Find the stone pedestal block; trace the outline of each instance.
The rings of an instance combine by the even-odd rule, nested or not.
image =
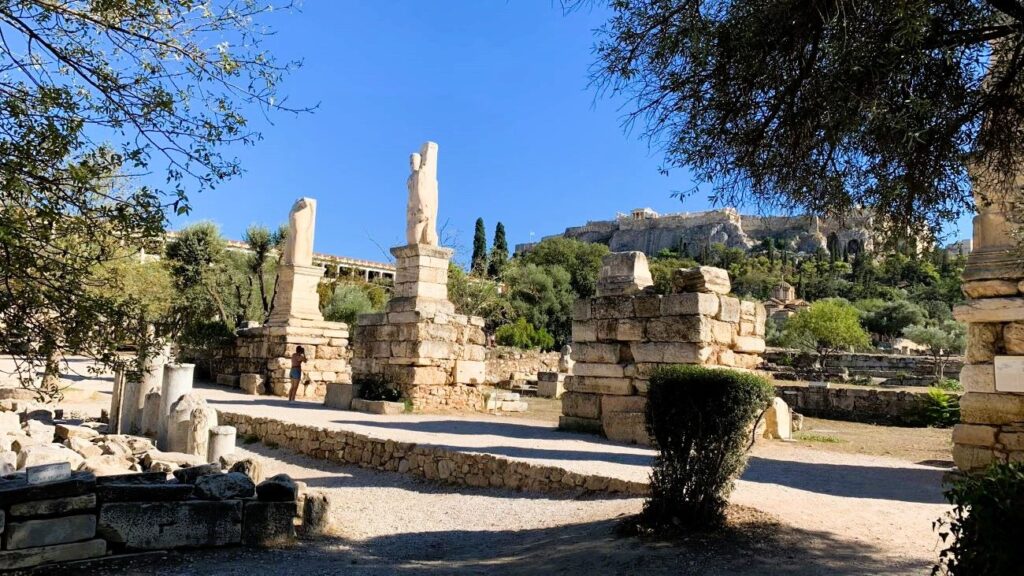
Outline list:
[[[318,266],[283,265],[278,270],[278,282],[272,310],[266,326],[283,326],[295,324],[294,320],[311,321],[324,321],[319,308],[319,300],[317,288],[325,270]]]
[[[234,453],[236,445],[236,429],[232,426],[223,425],[210,428],[209,435],[207,462],[219,463],[222,457],[228,456]]]
[[[149,503],[129,502],[108,503],[101,506],[98,527],[99,534],[108,541],[131,550],[157,550],[187,547],[221,546],[241,543],[242,501],[184,501],[180,502],[153,502]]]
[[[352,384],[338,383],[331,383],[326,385],[326,393],[324,401],[324,405],[331,408],[346,410],[350,410],[353,399],[357,396],[356,391],[356,386]]]

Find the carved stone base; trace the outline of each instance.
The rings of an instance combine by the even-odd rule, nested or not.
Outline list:
[[[282,266],[279,270],[272,311],[267,322],[267,326],[301,326],[305,322],[323,322],[323,317],[319,308],[319,299],[317,288],[325,270],[317,266]]]

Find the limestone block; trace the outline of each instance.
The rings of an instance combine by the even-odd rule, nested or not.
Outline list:
[[[639,341],[644,339],[644,324],[641,320],[635,319],[606,319],[597,321],[597,339],[600,341]]]
[[[985,469],[990,465],[998,460],[996,453],[990,448],[981,447],[961,444],[954,444],[952,451],[953,460],[959,469],[966,472]]]
[[[239,472],[229,472],[204,475],[196,480],[194,497],[204,500],[234,500],[255,497],[255,484],[246,474]]]
[[[648,445],[652,442],[646,428],[644,413],[622,412],[602,414],[601,418],[602,428],[605,436],[610,440],[618,442],[633,443],[643,445]]]
[[[760,354],[764,353],[766,348],[764,339],[750,336],[737,336],[734,341],[734,350],[737,352],[749,354]]]
[[[165,364],[161,392],[158,425],[158,444],[162,446],[168,442],[168,423],[172,408],[181,397],[192,390],[194,368],[194,364]]]
[[[206,456],[209,452],[209,441],[211,430],[217,427],[217,414],[215,410],[207,406],[203,406],[193,410],[188,430],[187,442],[185,452],[197,456]]]
[[[786,402],[779,397],[775,397],[768,408],[764,413],[763,417],[765,424],[765,429],[762,437],[769,439],[786,440],[792,439],[792,422],[790,409]]]
[[[620,349],[622,345],[617,343],[606,343],[585,342],[574,344],[571,356],[576,362],[605,363],[617,363],[620,358]]]
[[[728,294],[731,290],[731,284],[727,271],[719,268],[703,266],[695,268],[675,270],[672,277],[672,284],[675,292],[686,293],[690,292],[707,293]]]
[[[591,299],[592,319],[626,319],[634,317],[634,311],[633,298],[629,296],[604,296]]]
[[[995,445],[998,428],[993,426],[989,426],[959,423],[953,427],[952,438],[954,444],[963,444],[977,446],[991,447]]]
[[[90,511],[95,509],[97,501],[95,494],[85,494],[83,495],[32,501],[12,504],[9,512],[10,518],[18,519],[45,516],[66,515],[70,513]]]
[[[297,507],[296,502],[275,502],[247,501],[244,505],[244,520],[242,532],[242,543],[247,546],[268,547],[277,547],[293,543],[296,538],[296,533],[294,520],[297,514]]]
[[[449,371],[437,366],[389,366],[387,371],[393,381],[399,384],[420,385],[443,385],[449,383],[450,379],[450,375]]]
[[[266,479],[258,485],[256,489],[259,501],[278,502],[293,502],[297,501],[299,494],[298,484],[292,478],[286,474],[279,474]]]
[[[635,389],[630,378],[609,378],[573,375],[566,378],[566,391],[585,393],[596,394],[631,395],[635,393]]]
[[[455,365],[455,382],[461,384],[483,384],[486,380],[486,366],[484,362],[471,360],[456,360]]]
[[[1017,295],[1018,291],[1016,282],[1007,280],[981,280],[962,283],[961,288],[964,295],[973,299],[1009,296],[1013,296]]]
[[[961,396],[960,402],[962,422],[976,424],[1004,425],[1011,424],[1024,420],[1024,395],[1008,394],[969,392]]]
[[[967,364],[963,366],[960,375],[959,380],[965,391],[970,392],[983,392],[990,393],[995,392],[995,373],[993,364]]]
[[[563,397],[565,391],[564,384],[564,379],[544,380],[539,379],[540,375],[545,373],[539,373],[536,393],[538,397],[545,398],[551,398],[558,399]],[[556,373],[548,373],[551,374],[558,374]]]
[[[638,413],[643,414],[646,409],[647,401],[646,397],[640,396],[601,396],[601,402],[600,413],[602,416],[613,413]]]
[[[38,466],[65,462],[70,464],[71,468],[77,470],[84,461],[83,457],[76,452],[64,446],[55,444],[28,445],[18,452],[16,467],[20,470],[32,466]]]
[[[251,373],[244,373],[239,376],[239,387],[248,394],[257,395],[261,392],[264,382],[264,378],[261,374]]]
[[[640,318],[651,318],[660,316],[663,296],[659,294],[645,292],[637,295],[633,298],[634,310],[634,316]]]
[[[502,401],[500,404],[500,410],[506,412],[526,412],[528,409],[528,403],[524,401]]]
[[[484,362],[486,359],[486,350],[485,346],[470,344],[464,346],[461,359],[474,362]]]
[[[954,317],[961,322],[976,323],[992,323],[1001,322],[1024,321],[1024,297],[1001,297],[999,298],[989,298],[967,301],[964,305],[954,306]]]
[[[705,321],[709,324],[711,336],[710,340],[728,347],[732,347],[737,336],[737,324],[711,319]]]
[[[1003,329],[1003,343],[1006,353],[1012,355],[1024,355],[1024,322],[1013,322],[1005,325]]]
[[[999,434],[998,439],[999,444],[1002,444],[1004,450],[1009,451],[1024,451],[1024,433],[1020,432],[1004,432]]]
[[[98,525],[98,533],[107,540],[133,550],[159,550],[186,547],[220,546],[241,543],[242,505],[241,501],[209,501],[195,500],[180,502],[152,502],[148,503],[130,502],[107,503],[101,506]]]
[[[86,458],[82,464],[77,468],[81,471],[87,471],[93,473],[96,477],[123,475],[132,473],[132,469],[135,464],[134,459],[121,456],[108,454]]]
[[[147,394],[144,401],[144,406],[140,426],[140,430],[143,435],[151,437],[157,436],[159,428],[161,397],[161,393],[155,391]]]
[[[740,318],[740,301],[739,299],[727,296],[721,296],[719,300],[720,302],[720,307],[716,319],[726,322],[734,323],[738,323]]]
[[[330,533],[331,516],[330,513],[330,503],[327,494],[322,491],[308,491],[302,504],[302,523],[299,529],[305,537],[311,537]]]
[[[1001,353],[1003,348],[1002,338],[1003,332],[1002,324],[996,323],[972,323],[967,326],[967,341],[965,357],[966,361],[971,364],[992,362],[994,356]]]
[[[0,552],[0,570],[12,570],[29,568],[44,564],[66,562],[102,557],[106,555],[106,542],[102,539],[93,539],[88,541],[35,548],[5,551]]]
[[[67,424],[55,424],[55,438],[59,441],[75,438],[86,439],[96,438],[99,434],[96,430],[83,426],[78,426]]]
[[[765,306],[762,303],[758,302],[755,306],[754,335],[764,338],[765,336],[767,313]]]
[[[189,392],[183,395],[172,405],[168,412],[164,426],[165,432],[165,440],[158,443],[158,447],[162,450],[173,452],[189,453],[188,446],[192,415],[197,408],[206,408],[205,401],[196,393]]]
[[[221,425],[212,427],[209,430],[208,450],[206,460],[215,463],[220,462],[222,458],[232,455],[235,452],[237,431],[234,426]]]
[[[562,414],[567,416],[596,419],[600,417],[601,407],[601,395],[572,392],[567,392],[562,395]]]
[[[220,385],[231,387],[239,387],[239,376],[230,374],[218,374],[216,378],[216,383]]]
[[[559,417],[559,430],[574,432],[593,434],[602,434],[602,423],[600,419],[594,418],[586,418],[563,415]]]
[[[720,307],[719,295],[704,293],[683,293],[681,294],[669,294],[664,296],[661,301],[661,315],[666,316],[694,315],[711,316],[717,315]]]
[[[19,415],[15,412],[0,412],[0,434],[14,433],[21,432],[22,429]]]
[[[631,342],[630,347],[633,359],[639,363],[664,363],[701,364],[705,363],[712,357],[714,350],[709,346],[704,346],[694,343],[639,342]]]
[[[612,295],[629,295],[634,294],[653,284],[653,282],[646,257],[643,252],[633,251],[629,252],[612,253],[603,257],[597,280],[597,296]]]
[[[20,522],[7,522],[4,532],[6,549],[12,550],[63,544],[92,539],[96,533],[96,516],[92,514],[75,515],[49,519],[28,520]]]
[[[709,319],[703,316],[677,316],[675,317],[661,317],[648,320],[646,324],[646,340],[658,342],[707,342],[712,340],[712,331]]]
[[[591,363],[578,362],[574,366],[574,375],[583,377],[590,376],[614,378],[624,378],[624,366],[617,364]]]
[[[351,405],[351,409],[353,410],[375,414],[385,414],[390,415],[405,413],[405,404],[401,402],[375,401],[366,400],[358,398],[353,398]]]
[[[592,320],[583,322],[573,321],[571,331],[572,339],[573,343],[590,342],[597,342],[597,322]]]
[[[324,405],[331,408],[346,410],[351,409],[351,404],[352,400],[355,396],[355,385],[343,383],[328,383],[326,386],[326,394],[324,400]]]

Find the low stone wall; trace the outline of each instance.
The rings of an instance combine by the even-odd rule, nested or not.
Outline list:
[[[190,476],[187,482],[167,481],[167,474],[159,472],[97,477],[88,472],[71,472],[66,466],[50,465],[27,470],[28,474],[10,476],[0,480],[0,527],[3,531],[3,544],[0,553],[0,570],[24,569],[46,564],[98,558],[113,554],[139,551],[235,545],[276,546],[293,541],[296,535],[295,521],[299,511],[297,486],[288,479],[291,489],[263,489],[267,482],[257,487],[248,476],[239,472],[221,473],[218,466],[213,474],[203,466],[194,469],[208,474]],[[46,476],[41,483],[33,473]]]
[[[902,390],[849,386],[811,387],[804,385],[776,385],[776,395],[781,398],[795,411],[808,416],[847,421],[910,426],[921,426],[921,414],[927,394],[925,390]]]
[[[891,385],[928,385],[934,381],[935,365],[934,360],[929,356],[882,354],[851,353],[831,356],[828,363],[830,371],[839,371],[846,370],[850,377],[885,378]],[[781,379],[783,374],[793,374],[793,379],[817,379],[817,373],[814,367],[817,363],[816,354],[807,354],[795,349],[777,348],[767,348],[764,357],[767,371],[773,372],[776,378]],[[958,379],[965,360],[961,355],[949,358],[944,370],[945,378]]]
[[[601,492],[640,496],[649,493],[648,485],[608,477],[575,473],[551,466],[543,466],[500,458],[487,454],[463,453],[435,446],[428,446],[374,438],[347,431],[334,430],[227,411],[219,411],[220,420],[236,427],[240,435],[253,437],[265,443],[271,443],[311,457],[343,464],[355,464],[365,468],[409,474],[439,483],[484,487],[495,487],[538,492]]]
[[[486,383],[492,385],[514,380],[532,380],[537,378],[537,374],[541,372],[558,372],[559,352],[542,352],[538,350],[524,350],[512,347],[499,346],[486,349],[485,359]]]

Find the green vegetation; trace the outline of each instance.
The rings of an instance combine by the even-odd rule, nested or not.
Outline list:
[[[358,281],[336,281],[325,285],[328,293],[325,304],[321,307],[325,320],[344,322],[354,327],[359,314],[382,311],[387,299],[387,293],[384,287],[378,284]]]
[[[1020,545],[1024,538],[1024,463],[996,463],[982,474],[961,477],[946,493],[946,498],[953,506],[953,510],[933,524],[947,547],[939,553],[939,562],[932,573],[956,576],[1019,574],[1024,562],[1024,548]]]
[[[960,422],[960,415],[959,396],[936,387],[931,387],[923,398],[923,402],[918,419],[920,423],[926,426],[940,428],[949,428]]]
[[[544,328],[537,329],[520,316],[514,323],[504,325],[498,328],[495,335],[497,343],[504,346],[510,346],[525,349],[534,349],[549,350],[554,348],[555,340]]]
[[[499,278],[509,258],[509,253],[504,224],[499,221],[496,226],[490,257],[488,268],[488,276],[491,278]]]
[[[814,303],[808,308],[798,313],[786,321],[782,339],[789,346],[815,351],[819,354],[821,370],[825,370],[829,358],[833,355],[848,349],[864,348],[870,344],[868,335],[860,325],[858,311],[847,302],[836,299],[826,299]]]
[[[935,375],[939,381],[943,381],[945,368],[950,355],[962,353],[966,345],[966,329],[964,325],[952,320],[945,320],[941,324],[929,326],[925,325],[915,325],[904,328],[903,333],[905,337],[921,345],[926,346],[935,363]]]
[[[353,379],[353,384],[358,389],[359,398],[371,401],[381,401],[396,402],[401,400],[401,392],[380,375],[370,375],[366,376],[360,376]]]
[[[658,450],[651,476],[651,497],[645,502],[640,523],[649,528],[704,530],[722,524],[732,484],[745,466],[751,426],[773,398],[773,386],[766,380],[752,374],[693,366],[673,366],[657,370],[651,377],[646,412],[647,428]]]
[[[844,441],[836,436],[803,432],[798,432],[795,436],[796,439],[802,441],[822,443],[841,443]]]
[[[470,269],[473,274],[479,276],[484,276],[488,268],[488,258],[487,249],[486,230],[484,222],[482,218],[478,218],[475,224],[475,228]]]

